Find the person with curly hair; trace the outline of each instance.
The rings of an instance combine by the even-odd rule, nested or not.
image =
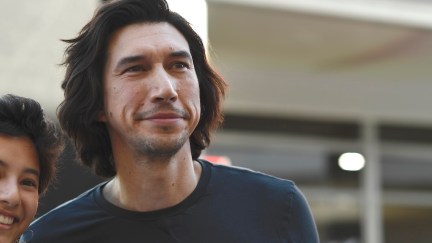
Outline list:
[[[16,242],[34,218],[37,211],[39,198],[45,193],[48,187],[55,180],[56,162],[63,148],[63,141],[61,133],[54,123],[46,118],[39,103],[31,99],[9,94],[0,97],[0,242]]]

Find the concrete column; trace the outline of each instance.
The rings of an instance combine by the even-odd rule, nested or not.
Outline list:
[[[384,242],[384,235],[382,211],[382,195],[381,174],[380,147],[377,124],[372,120],[367,120],[363,123],[362,130],[362,140],[366,164],[361,177],[361,186],[362,194],[361,203],[363,212],[361,225],[362,231],[362,242],[367,243],[380,243]]]

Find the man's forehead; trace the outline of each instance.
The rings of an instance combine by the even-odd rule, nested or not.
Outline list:
[[[132,24],[124,27],[116,31],[110,39],[110,47],[120,46],[124,48],[136,46],[160,46],[162,47],[168,45],[172,48],[185,48],[189,49],[188,43],[184,36],[173,26],[165,22],[159,23],[144,23]]]
[[[108,57],[108,61],[117,66],[120,61],[125,58],[140,56],[140,60],[149,60],[155,57],[183,57],[192,59],[188,43],[181,33],[171,25],[167,23],[142,23],[138,24],[129,25],[117,31],[111,39],[107,49]]]

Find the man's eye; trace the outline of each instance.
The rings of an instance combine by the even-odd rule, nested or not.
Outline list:
[[[179,69],[186,69],[184,68],[188,69],[189,68],[189,64],[182,62],[178,62],[174,64],[174,68]]]
[[[142,66],[133,66],[129,68],[127,68],[124,72],[124,73],[131,72],[139,72],[144,71],[144,67]]]

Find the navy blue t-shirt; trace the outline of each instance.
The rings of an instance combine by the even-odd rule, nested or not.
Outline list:
[[[113,205],[103,197],[102,190],[106,182],[93,188],[74,199],[63,204],[34,221],[23,236],[24,241],[31,243],[39,243],[59,242],[64,243],[93,242],[113,243],[126,242],[176,243],[263,243],[301,242],[312,243],[319,242],[316,227],[306,200],[303,195],[293,182],[241,168],[217,165],[212,164],[201,159],[202,173],[196,189],[182,202],[170,208],[149,212],[139,212],[126,210]]]

